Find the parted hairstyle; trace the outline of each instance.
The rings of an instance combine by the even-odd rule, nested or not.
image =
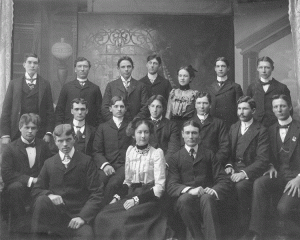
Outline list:
[[[70,136],[68,135],[72,135],[74,139],[75,135],[75,134],[74,130],[70,124],[59,124],[61,125],[57,125],[54,130],[53,134],[54,140],[57,137],[59,137],[63,135]]]
[[[118,60],[117,65],[118,69],[120,67],[120,63],[125,60],[129,61],[131,63],[132,67],[133,68],[134,68],[134,64],[132,59],[128,56],[123,56]]]
[[[193,120],[189,120],[185,122],[184,122],[182,127],[182,131],[184,131],[184,127],[188,126],[192,126],[195,127],[199,129],[199,133],[201,128],[200,125],[198,123]]]
[[[19,129],[21,129],[25,124],[27,125],[31,122],[37,126],[38,129],[40,127],[40,123],[41,121],[40,116],[34,113],[27,113],[22,115],[19,121]]]
[[[87,61],[90,69],[91,67],[91,63],[87,58],[83,57],[77,57],[77,60],[76,58],[74,62],[74,66],[75,68],[78,62]]]
[[[127,136],[131,136],[133,137],[135,133],[135,130],[142,124],[143,124],[147,125],[149,129],[150,135],[154,133],[154,127],[153,123],[149,120],[140,118],[134,118],[129,124],[126,130],[126,132]]]
[[[257,63],[257,67],[259,64],[259,62],[264,62],[262,61],[266,62],[269,62],[271,65],[272,69],[274,69],[274,62],[271,58],[267,56],[263,56],[263,57],[258,58]]]
[[[227,58],[223,57],[218,57],[215,61],[215,65],[218,61],[223,61],[226,65],[228,69],[230,66],[229,60]]]
[[[38,56],[36,55],[38,54],[32,53],[28,53],[30,54],[26,54],[24,58],[24,62],[26,62],[29,57],[33,57],[38,59],[38,64],[40,61],[40,60]]]
[[[188,72],[191,79],[195,77],[195,72],[199,72],[193,68],[192,65],[187,65],[189,66],[184,66],[180,67],[177,71],[177,76],[179,73],[179,71],[183,69],[187,71]]]
[[[167,102],[165,98],[161,95],[154,95],[150,97],[147,102],[147,106],[150,106],[154,100],[158,100],[162,105],[164,111],[166,110],[167,106]]]
[[[110,106],[116,105],[114,104],[118,101],[122,101],[124,104],[126,108],[126,103],[125,99],[121,96],[114,96],[110,101]]]
[[[78,104],[82,104],[86,106],[87,110],[88,108],[88,102],[83,98],[76,98],[72,100],[71,103],[71,109],[73,109],[73,105],[74,103]]]
[[[239,104],[244,102],[248,103],[251,109],[256,109],[256,103],[254,99],[248,96],[242,96],[238,99],[237,104]]]
[[[199,92],[196,94],[196,98],[195,99],[197,100],[199,98],[207,97],[209,104],[211,104],[211,95],[209,93],[205,92],[201,91],[203,92]]]
[[[162,61],[161,58],[161,57],[156,54],[151,54],[153,55],[149,55],[147,58],[147,62],[152,61],[150,60],[156,59],[160,66]]]
[[[275,94],[277,95],[273,95],[272,98],[272,102],[277,99],[281,99],[285,101],[287,103],[288,107],[292,107],[292,104],[289,98],[290,97],[288,97],[284,94]]]

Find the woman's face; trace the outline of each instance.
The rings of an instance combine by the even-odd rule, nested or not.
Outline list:
[[[148,144],[150,135],[150,131],[148,126],[145,124],[143,123],[139,125],[135,131],[134,137],[136,141],[136,144],[140,146],[144,146],[144,145]]]
[[[178,73],[178,80],[180,85],[183,86],[184,86],[190,83],[191,79],[189,74],[188,71],[184,70],[186,69],[181,69]]]

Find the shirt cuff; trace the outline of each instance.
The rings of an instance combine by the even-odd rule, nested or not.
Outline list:
[[[10,138],[10,135],[5,135],[1,137],[1,139],[6,138]]]
[[[220,200],[219,199],[217,192],[213,189],[212,189],[216,197],[216,200]]]
[[[52,136],[52,133],[50,132],[46,132],[46,135],[48,135]]]
[[[109,165],[109,162],[106,162],[102,164],[100,168],[102,171],[106,165]]]
[[[245,180],[246,178],[248,181],[249,178],[247,174],[244,170],[241,170],[241,172],[243,172],[246,176]]]
[[[182,194],[186,193],[190,188],[191,190],[191,187],[186,187],[181,191],[181,195]]]
[[[225,168],[229,167],[233,168],[232,164],[227,164],[226,163]]]
[[[33,177],[30,177],[27,184],[27,187],[31,187],[33,179]]]

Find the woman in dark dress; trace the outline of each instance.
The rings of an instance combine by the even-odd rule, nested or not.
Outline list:
[[[143,239],[164,239],[166,228],[166,221],[161,212],[160,203],[159,199],[162,195],[165,189],[165,181],[166,177],[165,172],[166,164],[163,152],[160,148],[156,149],[148,144],[150,136],[153,132],[153,125],[150,121],[137,118],[130,123],[127,129],[127,134],[133,136],[136,142],[135,146],[130,145],[126,153],[125,172],[125,179],[122,187],[114,197],[110,204],[105,207],[97,216],[95,220],[95,233],[96,239],[126,239],[130,240],[134,239],[138,240]]]

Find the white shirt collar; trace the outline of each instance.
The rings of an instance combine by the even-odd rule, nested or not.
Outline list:
[[[241,121],[242,126],[244,126],[246,128],[250,127],[250,126],[253,122],[253,118],[250,118],[252,119],[247,122],[245,122]]]
[[[125,117],[119,118],[118,118],[114,116],[113,115],[113,120],[118,127],[120,124],[121,122],[122,124],[122,122],[124,118]]]
[[[226,81],[228,79],[227,75],[223,77],[221,77],[217,76],[217,80],[220,81]]]
[[[152,75],[153,74],[148,73],[148,77],[150,81],[151,79],[153,81],[157,78],[158,74],[156,73]]]
[[[272,80],[272,76],[268,76],[270,77],[267,79],[265,79],[261,77],[260,80],[263,82],[268,82]]]
[[[156,119],[151,116],[151,120],[156,120],[157,121],[162,119],[162,116],[159,117],[161,118]]]
[[[36,79],[37,77],[37,73],[34,74],[33,77],[29,77],[31,76],[26,72],[25,73],[25,78],[28,79]]]
[[[23,143],[29,144],[35,141],[35,139],[34,139],[30,142],[29,142],[24,138],[21,136],[21,139]]]
[[[185,147],[189,154],[191,148],[193,148],[195,151],[195,155],[197,153],[198,147],[198,143],[196,146],[192,147],[190,147],[185,144]]]
[[[130,76],[126,81],[125,79],[122,75],[121,78],[122,82],[130,82],[132,77]]]
[[[206,113],[205,115],[201,115],[197,114],[198,118],[201,120],[205,120],[208,116],[210,114]]]
[[[76,79],[80,82],[86,82],[87,81],[87,77],[86,79],[82,79],[78,78]]]
[[[291,115],[288,119],[284,120],[278,120],[279,124],[282,125],[286,125],[291,123],[293,119],[292,119]]]
[[[82,128],[85,124],[85,120],[80,121],[73,119],[73,125],[76,126],[82,126]]]
[[[71,150],[68,154],[68,155],[72,158],[75,152],[75,148],[73,146]],[[63,152],[59,151],[59,155],[62,161],[64,158],[65,154]]]

